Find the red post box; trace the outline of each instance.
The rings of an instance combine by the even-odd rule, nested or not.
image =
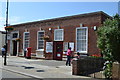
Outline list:
[[[26,58],[29,59],[31,59],[31,47],[28,47],[27,50]]]

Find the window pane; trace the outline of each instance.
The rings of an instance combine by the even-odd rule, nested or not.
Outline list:
[[[44,38],[44,32],[42,31],[43,32],[38,32],[38,49],[44,49],[44,41],[43,36]]]
[[[76,35],[77,39],[77,51],[87,51],[86,46],[87,48],[87,37],[86,39],[87,35],[86,32],[87,34],[87,28],[80,28],[78,29],[77,30],[77,37]]]
[[[62,42],[63,38],[63,29],[56,29],[54,32],[54,37],[55,39],[53,40],[57,40],[60,41],[61,40]]]
[[[18,33],[14,33],[13,36],[13,38],[17,38],[18,37]]]
[[[29,32],[26,33],[25,31],[24,36],[24,48],[28,48],[29,46]]]

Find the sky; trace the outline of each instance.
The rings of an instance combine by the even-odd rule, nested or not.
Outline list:
[[[111,16],[116,15],[114,14],[118,13],[118,2],[9,2],[9,7],[8,12],[9,12],[8,16],[9,14],[9,20],[8,18],[9,24],[13,25],[15,24],[19,24],[23,23],[36,21],[49,19],[62,17],[75,15],[87,13],[99,11],[102,11],[106,13]],[[4,29],[6,14],[6,2],[4,2],[0,3],[0,5],[3,5],[1,6],[0,7],[0,8],[2,12],[0,14],[1,15],[0,18],[0,31],[3,31]]]

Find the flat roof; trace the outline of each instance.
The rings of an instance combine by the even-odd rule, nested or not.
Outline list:
[[[0,33],[5,34],[7,32],[3,31],[0,31]]]
[[[102,14],[110,18],[112,18],[112,17],[102,11],[97,11],[99,12],[95,12],[82,14],[75,15],[62,17],[50,19],[43,20],[30,22],[23,23],[19,24],[12,25],[10,26],[14,26],[25,25],[35,23],[39,23],[48,22],[60,20],[64,20],[76,18],[81,17],[85,17],[93,15]]]

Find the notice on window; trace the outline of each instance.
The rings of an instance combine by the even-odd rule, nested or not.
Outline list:
[[[46,53],[50,53],[48,52],[52,53],[53,51],[53,42],[46,42]]]
[[[10,40],[11,39],[10,34],[7,34],[7,39]]]
[[[64,42],[63,47],[64,47],[64,51],[67,51],[68,49],[68,42]]]
[[[69,42],[69,47],[71,47],[71,51],[74,51],[74,42]]]

